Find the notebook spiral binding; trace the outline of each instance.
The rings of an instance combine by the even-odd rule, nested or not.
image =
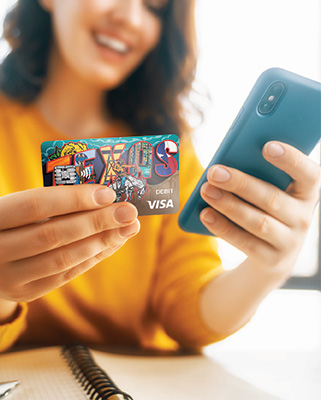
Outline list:
[[[61,347],[61,352],[76,379],[79,383],[90,400],[108,400],[114,395],[119,395],[123,396],[124,400],[134,400],[130,395],[120,390],[117,386],[107,374],[107,373],[96,364],[91,355],[89,350],[86,346],[78,344],[73,344],[71,345],[65,345]]]

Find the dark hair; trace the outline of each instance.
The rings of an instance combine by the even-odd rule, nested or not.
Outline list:
[[[186,120],[186,105],[191,103],[189,97],[194,79],[196,66],[196,39],[194,21],[194,6],[195,0],[170,0],[166,7],[162,16],[163,26],[161,38],[158,44],[137,69],[125,82],[115,89],[108,92],[106,99],[108,109],[113,117],[125,121],[137,134],[180,133],[185,133],[190,130]],[[7,15],[4,22],[4,37],[10,44],[11,50],[0,66],[0,88],[4,94],[16,100],[26,103],[32,102],[40,94],[46,76],[48,59],[52,40],[51,16],[39,5],[37,0],[19,0]]]

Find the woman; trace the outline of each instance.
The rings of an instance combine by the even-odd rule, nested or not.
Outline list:
[[[135,207],[128,203],[113,203],[116,195],[109,189],[94,185],[42,188],[39,147],[43,140],[155,134],[177,131],[181,135],[180,180],[181,204],[185,202],[200,175],[201,170],[190,144],[183,106],[192,84],[195,67],[194,31],[192,21],[194,1],[162,0],[38,0],[20,0],[6,21],[5,34],[14,49],[1,66],[1,131],[0,162],[1,173],[0,224],[0,347],[2,351],[17,343],[42,345],[62,343],[77,339],[90,345],[112,344],[173,349],[179,346],[202,346],[223,338],[239,329],[249,320],[264,297],[289,276],[301,247],[319,197],[320,167],[292,147],[275,142],[265,145],[263,152],[266,159],[292,176],[294,180],[286,193],[233,169],[216,166],[209,170],[208,181],[202,188],[202,196],[210,206],[202,212],[201,219],[207,228],[247,254],[247,259],[234,271],[223,271],[213,239],[181,232],[177,226],[177,215],[138,217]]]

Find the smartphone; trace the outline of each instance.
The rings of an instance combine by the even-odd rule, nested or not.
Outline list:
[[[215,164],[221,164],[238,169],[246,173],[268,182],[285,191],[292,179],[289,175],[267,162],[262,155],[262,149],[265,143],[272,140],[288,143],[308,155],[320,140],[321,134],[321,83],[306,78],[280,68],[272,68],[263,72],[259,77],[214,156],[199,181],[179,216],[179,226],[185,231],[199,234],[212,235],[202,223],[199,217],[201,211],[209,205],[200,197],[200,188],[206,180],[208,168]]]

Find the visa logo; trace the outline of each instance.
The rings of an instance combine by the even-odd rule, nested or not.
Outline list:
[[[166,200],[167,199],[163,199],[161,200],[147,201],[148,205],[149,205],[150,209],[159,209],[170,208],[174,208],[173,201],[172,199]]]

